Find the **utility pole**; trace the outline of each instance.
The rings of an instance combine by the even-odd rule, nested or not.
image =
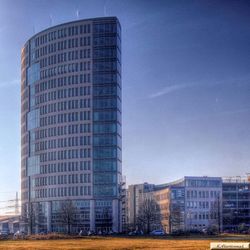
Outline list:
[[[18,215],[19,214],[19,210],[18,197],[18,192],[16,192],[15,206],[15,215]]]
[[[221,231],[221,213],[220,208],[221,210],[220,203],[220,194],[218,194],[217,199],[217,208],[218,212],[217,210],[218,216],[218,230],[220,234]]]

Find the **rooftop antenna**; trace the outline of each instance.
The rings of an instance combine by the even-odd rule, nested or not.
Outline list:
[[[33,25],[33,34],[37,33],[35,31],[35,25]]]
[[[80,12],[77,8],[76,12],[76,16],[77,20],[79,20]]]
[[[54,25],[53,24],[53,19],[52,14],[49,15],[50,21],[50,26]]]
[[[104,5],[104,16],[107,16],[107,7],[106,9],[107,0]]]

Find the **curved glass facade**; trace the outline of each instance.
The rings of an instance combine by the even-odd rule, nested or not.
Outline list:
[[[76,217],[79,217],[77,222],[72,222],[72,227],[75,232],[81,229],[94,230],[102,228],[101,204],[105,204],[103,209],[109,212],[109,228],[120,232],[119,217],[120,195],[119,190],[121,171],[121,31],[118,19],[114,17],[81,20],[52,27],[35,35],[27,42],[22,50],[21,116],[21,168],[22,210],[25,229],[33,232],[46,231],[66,231],[60,220],[60,204],[67,200],[71,200],[75,204]],[[34,210],[41,221],[29,229],[30,212]],[[103,227],[107,227],[107,219],[105,217]]]

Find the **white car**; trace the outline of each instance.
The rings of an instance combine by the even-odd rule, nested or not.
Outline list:
[[[25,234],[24,232],[18,230],[18,231],[14,233],[13,238],[15,239],[24,238]]]
[[[162,230],[153,230],[150,234],[150,235],[159,236],[165,235],[165,232]]]

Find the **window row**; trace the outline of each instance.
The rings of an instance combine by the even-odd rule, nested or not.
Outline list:
[[[36,94],[40,92],[55,88],[69,85],[73,84],[84,83],[90,82],[90,74],[81,74],[79,75],[73,75],[66,77],[60,77],[56,78],[46,81],[41,82],[35,85],[35,92]],[[113,92],[112,88],[116,88],[116,84],[120,85],[121,81],[120,77],[118,74],[112,73],[95,73],[93,76],[93,83],[95,86],[96,90],[96,95],[99,94],[106,94],[111,93]],[[41,96],[41,102],[45,100],[46,96],[45,94],[45,96]],[[86,61],[84,64],[83,62],[83,67],[87,67],[88,63]],[[103,86],[96,86],[97,85],[105,85]]]
[[[86,146],[91,145],[91,140],[90,136],[80,136],[78,137],[72,137],[56,139],[45,141],[43,141],[35,143],[35,151],[33,152],[38,152],[42,150],[52,149],[69,147],[80,146]],[[109,144],[111,145],[115,145],[115,143],[113,144]]]
[[[202,209],[219,209],[217,208],[221,205],[217,202],[219,201],[210,201],[212,202],[204,201],[200,202],[194,201],[187,201],[186,206],[188,207],[186,208]]]
[[[71,97],[86,96],[91,94],[91,87],[89,86],[85,86],[87,87],[71,88],[60,89],[56,91],[51,91],[47,93],[42,94],[38,96],[36,96],[35,101],[35,105],[49,101]]]
[[[81,24],[83,25],[79,25],[62,28],[55,31],[52,31],[46,34],[44,34],[38,37],[33,40],[34,46],[37,47],[51,41],[53,41],[57,39],[64,38],[68,36],[74,36],[80,34],[87,34],[91,32],[91,24]]]
[[[87,123],[83,124],[78,124],[66,126],[51,127],[47,129],[40,129],[35,131],[35,140],[42,139],[49,137],[65,135],[79,133],[90,133],[91,131],[91,125],[90,123]],[[31,130],[30,133],[32,132]]]
[[[72,186],[74,187],[70,187],[52,188],[35,190],[34,197],[31,198],[46,198],[55,197],[74,196],[81,196],[86,195],[90,196],[91,194],[91,186],[82,186],[80,187],[76,186]]]
[[[99,96],[117,96],[121,98],[121,90],[119,86],[120,85],[112,85],[96,86],[96,84],[93,88],[93,95],[94,97]]]
[[[121,70],[121,66],[119,62],[117,61],[94,61],[93,64],[93,70],[94,72],[99,71],[118,71],[120,74]]]
[[[42,165],[40,167],[40,172],[41,174],[66,172],[76,171],[83,170],[91,170],[91,162],[89,161],[74,161],[72,162],[66,162],[54,163]]]
[[[218,216],[218,212],[214,211],[210,212],[203,212],[199,213],[195,212],[188,215],[187,219],[190,220],[213,220],[217,219],[219,215]],[[197,226],[199,225],[194,225]]]
[[[119,109],[121,112],[121,101],[116,97],[112,97],[114,98],[104,98],[100,99],[94,98],[93,103],[93,108],[94,110],[103,109]]]
[[[87,99],[74,100],[59,102],[41,106],[40,109],[40,115],[48,114],[51,113],[59,111],[64,111],[81,108],[90,108],[90,100],[89,98]]]
[[[187,193],[187,198],[218,198],[220,197],[220,193],[222,192],[214,190],[207,191],[209,190],[204,191],[190,190],[188,190]]]
[[[80,46],[90,46],[91,44],[91,37],[89,36],[84,36],[84,37],[68,39],[68,40],[59,41],[59,42],[47,45],[46,45],[35,50],[32,48],[31,50],[31,54],[32,60],[36,60],[42,57],[55,52],[73,48],[77,48]]]
[[[87,183],[91,183],[91,174],[89,173],[85,173],[87,174],[77,174],[61,175],[57,176],[39,177],[35,178],[35,186],[37,187],[51,185],[55,185],[70,184]]]
[[[103,160],[103,159],[101,160],[94,160],[93,163],[93,171],[96,172],[115,171],[119,171],[121,168],[121,163],[115,159],[107,159]]]
[[[60,65],[60,66],[50,68],[43,70],[40,71],[40,77],[36,79],[36,81],[41,79],[41,80],[63,74],[70,73],[86,71],[90,70],[90,63],[88,62],[81,62],[80,64],[76,63]],[[86,76],[82,75],[79,75],[79,82],[82,83],[90,82],[90,74],[87,74],[86,77],[88,78],[82,78]],[[78,78],[76,83],[77,85],[78,83]],[[74,84],[72,83],[67,83],[70,84]]]
[[[121,159],[121,152],[119,148],[115,147],[94,147],[93,152],[93,158],[96,159],[114,158],[118,158]]]
[[[45,117],[40,118],[40,122],[39,126],[41,127],[51,125],[59,124],[69,122],[83,121],[87,121],[91,120],[91,112],[89,111],[81,111],[82,112],[63,113],[65,114],[52,115]],[[111,118],[115,119],[115,115],[112,115],[112,118],[111,116],[107,116],[106,120],[111,119]],[[37,125],[36,127],[38,127]],[[72,133],[74,133],[73,131]],[[78,133],[77,131],[76,133]]]
[[[116,196],[117,194],[117,185],[94,185],[93,187],[94,191],[93,189],[93,194],[97,196]]]
[[[112,46],[117,46],[119,50],[120,44],[121,43],[119,37],[118,38],[117,34],[110,34],[112,35],[107,35],[103,36],[95,35],[93,37],[93,46],[96,47],[103,46],[101,47]]]
[[[85,65],[82,61],[79,65],[79,63],[74,63],[61,65],[56,67],[49,68],[44,70],[41,70],[40,75],[40,79],[45,79],[49,77],[53,77],[59,75],[69,73],[79,72],[80,71],[84,71],[84,64],[85,66],[85,70],[90,70],[90,63],[85,62]],[[90,81],[89,79],[88,82]]]
[[[121,119],[121,113],[118,111],[95,111],[93,115],[93,119],[95,122],[102,121],[119,121],[120,123]]]
[[[116,84],[121,85],[121,79],[120,75],[115,72],[94,72],[93,75],[93,83],[94,85],[107,84]]]
[[[99,136],[95,135],[93,138],[93,145],[96,146],[106,146],[104,145],[113,146],[120,146],[121,144],[121,142],[120,137],[115,134],[111,134],[109,135],[97,135]]]
[[[83,50],[78,50],[61,53],[57,55],[52,55],[48,57],[43,58],[40,60],[40,64],[41,68],[56,64],[58,63],[70,61],[74,60],[91,58],[91,50],[89,49],[85,49]]]
[[[220,187],[221,185],[221,180],[196,180],[188,179],[190,180],[186,180],[186,186],[191,187]]]
[[[118,25],[115,23],[108,22],[106,23],[95,23],[93,26],[93,33],[116,33],[118,29]]]
[[[50,151],[45,153],[41,153],[40,156],[40,162],[54,161],[59,160],[73,159],[77,159],[90,158],[91,156],[91,149],[89,148],[84,148],[79,149],[64,150],[56,151]]]

